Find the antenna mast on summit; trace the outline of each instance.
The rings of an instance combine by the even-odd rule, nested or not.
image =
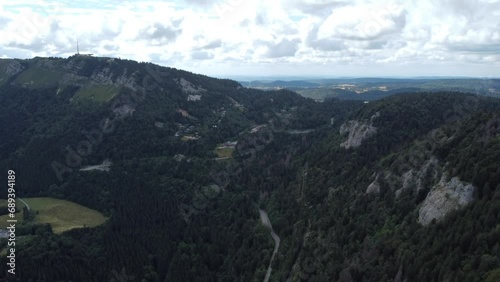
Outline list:
[[[77,55],[79,55],[79,44],[77,39]]]

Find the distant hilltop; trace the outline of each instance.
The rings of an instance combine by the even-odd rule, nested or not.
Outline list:
[[[333,78],[311,79],[283,80],[263,80],[239,81],[243,86],[253,88],[264,90],[273,90],[286,88],[296,92],[304,96],[318,100],[335,97],[340,99],[357,100],[375,100],[388,96],[401,93],[429,91],[433,92],[444,91],[454,91],[496,97],[500,97],[500,79],[496,78],[435,77],[421,77],[419,78]]]

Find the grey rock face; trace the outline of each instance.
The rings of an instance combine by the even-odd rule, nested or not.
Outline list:
[[[348,148],[354,148],[359,147],[362,143],[362,141],[369,137],[373,135],[377,132],[377,128],[374,127],[370,124],[368,124],[357,121],[349,121],[343,124],[340,129],[340,134],[344,134],[348,132],[349,134],[347,140],[341,144],[341,147]]]
[[[439,182],[433,186],[431,191],[427,196],[422,205],[419,211],[419,215],[418,222],[424,226],[430,224],[434,218],[438,221],[442,219],[450,212],[458,209],[470,203],[473,199],[473,193],[475,188],[472,184],[460,181],[458,177],[454,177],[447,182],[446,177],[444,174]]]
[[[380,193],[380,186],[376,179],[367,187],[366,193],[369,194],[376,194]]]
[[[18,62],[16,61],[12,61],[12,62],[8,64],[6,68],[5,73],[9,75],[13,75],[17,74],[23,70],[24,69],[22,65]]]
[[[185,93],[195,94],[200,93],[206,92],[206,90],[200,87],[197,87],[185,79],[183,78],[181,78],[178,82],[182,88],[182,91]]]

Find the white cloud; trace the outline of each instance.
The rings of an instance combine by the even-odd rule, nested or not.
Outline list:
[[[272,1],[218,0],[214,1],[182,0],[167,2],[158,0],[138,1],[86,1],[22,0],[0,5],[0,57],[67,56],[75,52],[75,41],[79,39],[81,51],[106,56],[113,56],[173,66],[210,75],[271,73],[284,75],[304,73],[308,75],[400,75],[403,67],[406,74],[427,75],[426,71],[443,75],[472,73],[481,76],[500,76],[496,70],[500,68],[500,0],[458,0],[382,1],[370,0],[340,1],[318,0],[288,0]]]
[[[282,40],[276,43],[271,43],[267,45],[267,51],[266,53],[267,57],[271,58],[275,58],[284,57],[294,56],[298,49],[298,45],[300,41],[300,40],[296,39],[292,40],[285,39],[282,39]]]
[[[375,39],[387,34],[399,32],[405,27],[405,13],[403,7],[397,4],[369,4],[367,5],[359,5],[343,7],[333,11],[320,27],[318,31],[318,36],[320,39],[333,37],[337,38],[359,40]]]

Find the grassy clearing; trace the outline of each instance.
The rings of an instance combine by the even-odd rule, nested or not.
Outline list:
[[[107,102],[111,100],[119,91],[118,87],[110,85],[93,85],[91,86],[86,86],[79,89],[75,95],[76,98],[81,99],[91,99],[100,102]]]
[[[69,201],[45,197],[40,198],[22,198],[26,201],[33,211],[37,211],[39,212],[35,217],[34,223],[50,223],[55,234],[76,228],[89,227],[94,227],[102,224],[108,219],[99,212]],[[0,228],[5,228],[8,215],[0,216]],[[19,225],[22,221],[22,213],[18,213],[16,216]],[[0,200],[0,206],[6,206],[6,201],[4,200]],[[18,201],[17,204],[20,211],[24,205]]]
[[[7,222],[8,219],[10,219],[8,215],[4,215],[0,216],[0,229],[4,229],[10,225]],[[22,213],[17,213],[16,216],[17,223],[18,225],[22,223],[23,222]]]
[[[63,75],[62,73],[45,69],[35,68],[30,68],[20,73],[15,82],[18,84],[23,85],[34,88],[39,87],[44,87],[48,86],[57,85],[61,79]]]
[[[18,201],[17,200],[16,205],[17,209],[21,212],[17,213],[16,212],[16,216],[17,224],[21,224],[23,222],[22,213],[22,209],[24,206],[25,205]],[[9,216],[7,215],[3,215],[1,216],[0,217],[0,229],[4,229],[10,225],[6,222],[9,218]],[[7,206],[8,202],[6,201],[8,200],[0,199],[0,207],[2,207]]]
[[[215,149],[216,155],[217,153],[218,158],[231,158],[233,153],[235,149],[234,148],[226,147],[221,148],[219,147]]]
[[[189,134],[184,136],[181,139],[181,140],[187,142],[185,141],[197,140],[200,138],[195,135]]]

